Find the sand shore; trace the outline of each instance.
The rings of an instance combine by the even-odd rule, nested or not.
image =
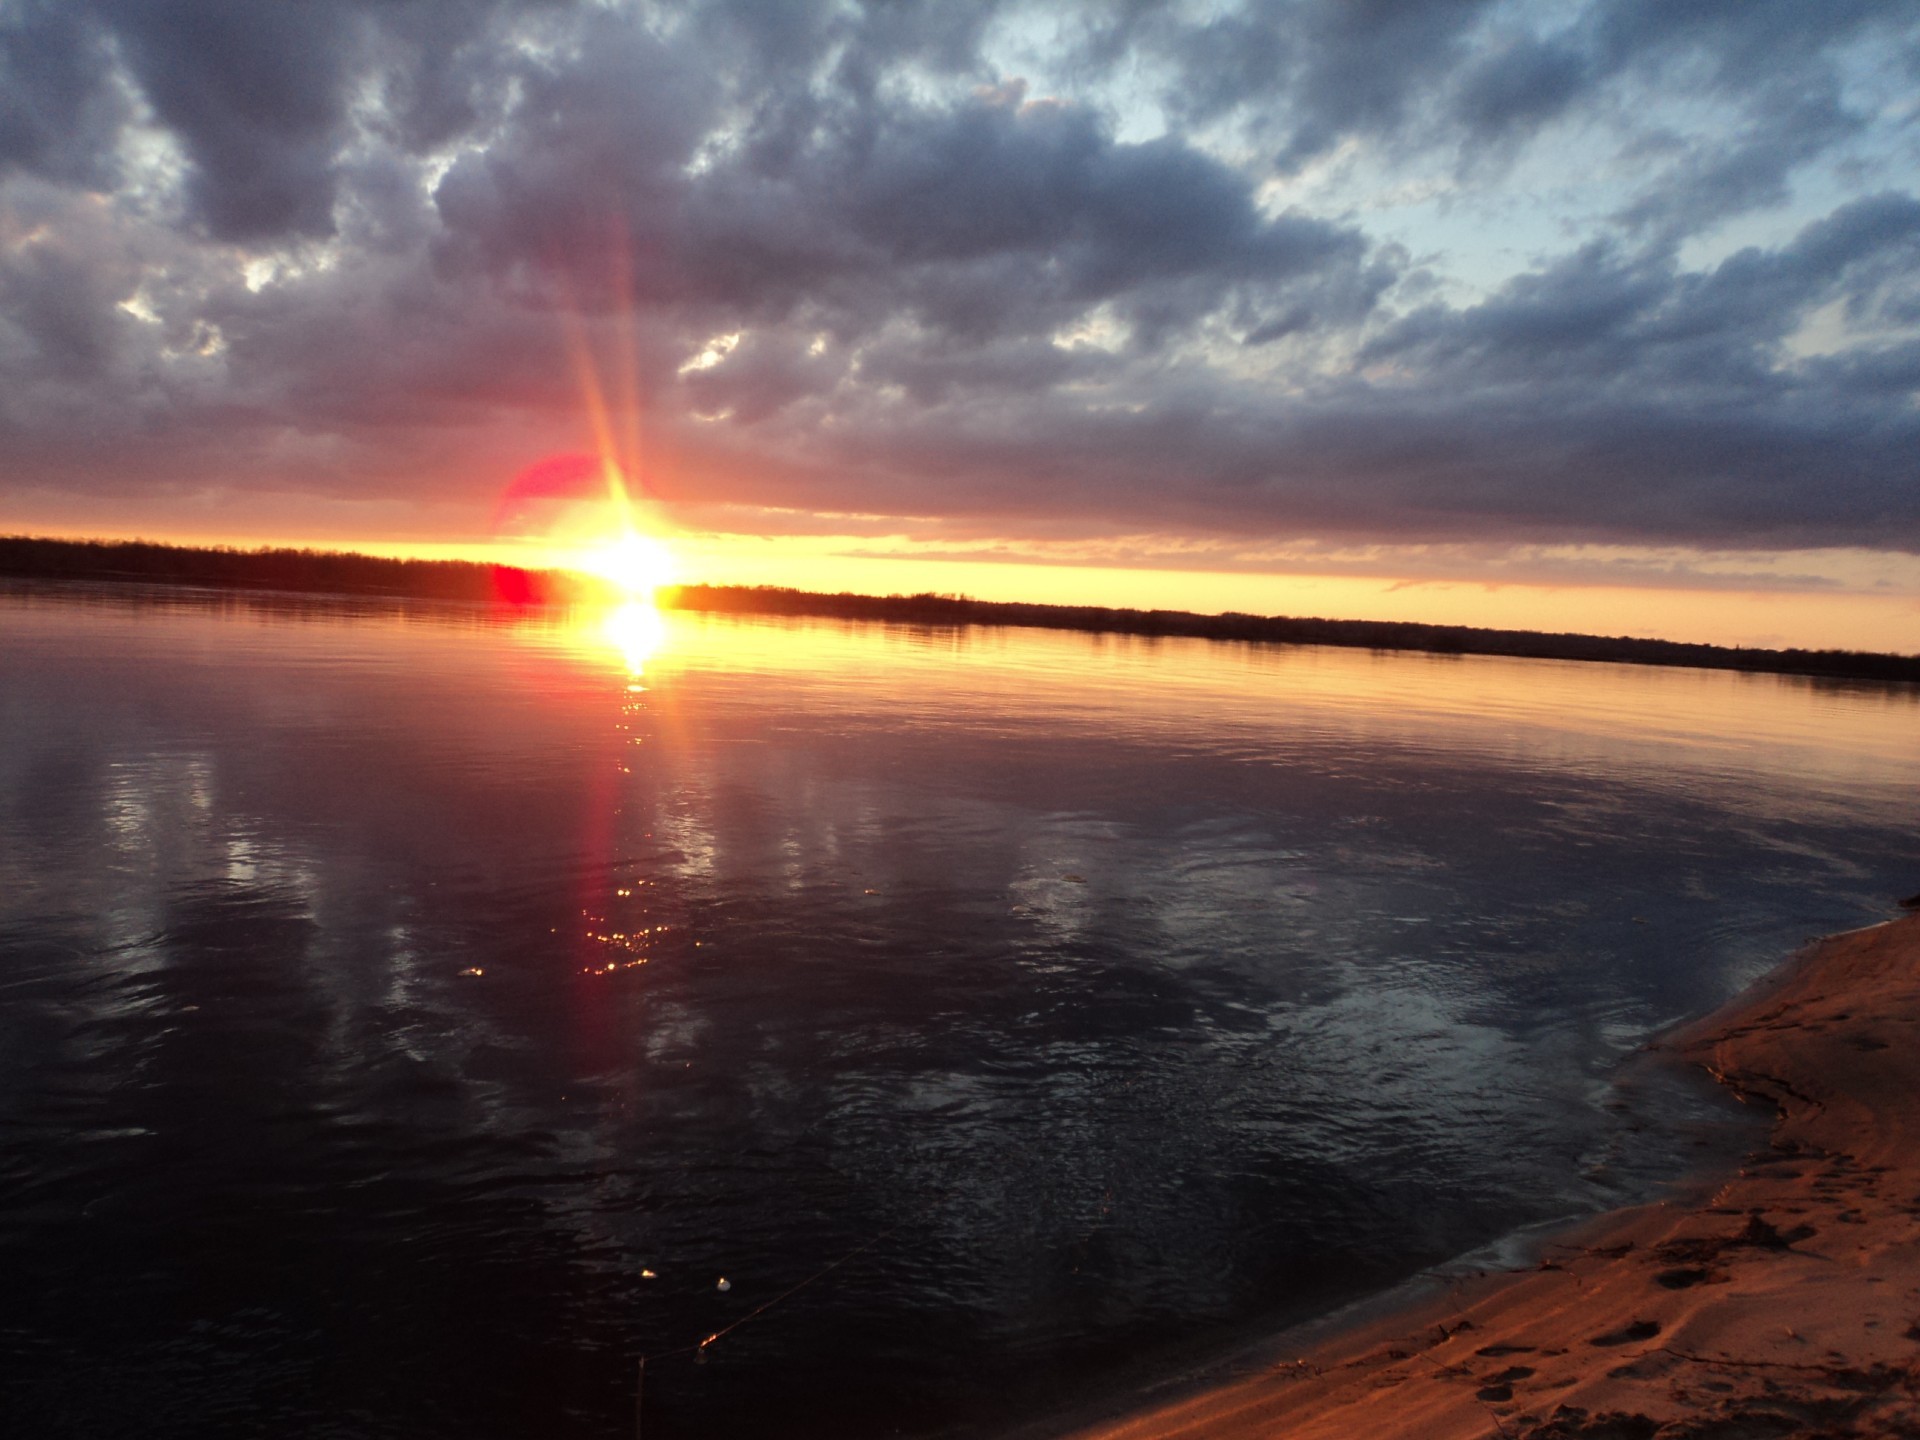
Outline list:
[[[1075,1440],[1484,1440],[1641,1440],[1920,1436],[1920,914],[1823,940],[1755,992],[1661,1042],[1661,1048],[1701,1064],[1743,1096],[1778,1109],[1770,1143],[1712,1191],[1608,1215],[1546,1247],[1534,1269],[1477,1276],[1400,1312],[1287,1352],[1286,1338],[1199,1392],[1075,1432]]]

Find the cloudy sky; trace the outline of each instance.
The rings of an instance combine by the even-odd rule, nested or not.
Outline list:
[[[0,0],[0,530],[461,546],[485,540],[500,492],[528,464],[594,445],[573,348],[588,354],[688,555],[742,577],[1248,609],[1391,614],[1920,649],[1920,9],[1896,0],[1256,0],[1210,3],[779,0]]]

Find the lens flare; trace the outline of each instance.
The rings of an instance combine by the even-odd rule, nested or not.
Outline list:
[[[644,600],[675,579],[674,557],[653,507],[612,460],[583,455],[562,455],[545,460],[525,470],[506,489],[495,512],[495,537],[511,540],[523,549],[530,565],[574,571],[604,581],[618,596]]]
[[[604,632],[624,656],[651,652],[658,640],[642,645],[635,638],[646,623],[657,633],[660,618],[637,619],[636,605],[650,612],[656,591],[676,580],[675,558],[665,535],[670,533],[656,489],[647,482],[641,420],[644,407],[640,390],[630,276],[624,258],[632,252],[623,228],[615,221],[608,236],[612,284],[585,297],[591,303],[581,306],[566,275],[558,276],[565,350],[579,388],[580,415],[591,444],[585,451],[552,456],[527,467],[506,487],[494,512],[495,539],[510,540],[527,557],[522,576],[534,568],[568,571],[602,582],[590,599],[614,604]],[[563,584],[550,588],[563,600],[580,600],[579,587]]]

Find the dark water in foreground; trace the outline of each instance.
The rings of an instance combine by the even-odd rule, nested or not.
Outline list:
[[[1913,694],[1732,675],[1008,632],[937,633],[714,619],[493,623],[486,616],[17,590],[0,593],[0,1406],[22,1436],[630,1436],[634,1358],[648,1354],[647,1437],[985,1432],[1174,1341],[1320,1310],[1537,1219],[1642,1193],[1686,1158],[1689,1133],[1653,1134],[1609,1100],[1608,1072],[1655,1028],[1718,1003],[1810,935],[1873,920],[1919,883],[1920,709]],[[689,1348],[813,1277],[813,1282],[692,1357]]]

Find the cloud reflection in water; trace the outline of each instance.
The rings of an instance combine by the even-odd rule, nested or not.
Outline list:
[[[1912,698],[1733,676],[1047,635],[629,615],[495,625],[476,615],[237,605],[129,607],[7,597],[0,699],[0,1121],[0,1253],[17,1279],[0,1303],[0,1396],[43,1428],[187,1436],[211,1413],[286,1430],[366,1416],[368,1433],[625,1434],[632,1357],[689,1346],[881,1233],[891,1238],[687,1365],[649,1368],[657,1433],[866,1434],[972,1417],[983,1365],[1021,1406],[1180,1336],[1325,1304],[1541,1215],[1631,1191],[1678,1158],[1600,1107],[1608,1068],[1656,1024],[1712,1003],[1807,933],[1865,919],[1911,875]]]

